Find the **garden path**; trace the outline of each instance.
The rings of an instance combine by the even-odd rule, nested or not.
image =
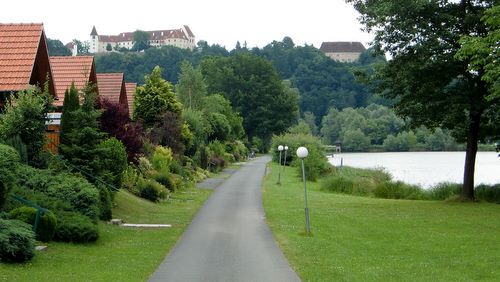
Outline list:
[[[266,223],[262,206],[261,185],[265,173],[266,163],[270,161],[270,157],[265,156],[248,162],[235,172],[217,188],[198,213],[175,247],[149,279],[151,281],[301,281],[285,259]]]

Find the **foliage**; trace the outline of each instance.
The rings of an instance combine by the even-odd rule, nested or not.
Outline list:
[[[72,42],[73,43],[77,46],[77,54],[80,55],[88,55],[91,53],[89,52],[90,46],[88,41],[86,41],[82,42],[76,39],[73,39]]]
[[[415,126],[424,125],[430,128],[440,127],[450,129],[458,141],[467,141],[463,188],[461,196],[465,199],[474,199],[474,165],[478,141],[482,140],[498,131],[498,102],[490,99],[487,83],[479,76],[470,72],[469,66],[476,67],[474,59],[465,56],[457,60],[456,55],[460,50],[459,40],[462,36],[473,35],[480,37],[487,36],[488,28],[481,20],[486,10],[494,5],[495,0],[465,1],[392,1],[388,0],[380,1],[348,0],[361,14],[360,19],[366,30],[375,32],[374,45],[381,51],[388,53],[394,58],[376,73],[377,91],[396,101],[395,108],[398,114],[409,118],[410,123]]]
[[[363,132],[358,128],[357,130],[349,130],[344,133],[342,147],[345,151],[365,151],[369,148],[370,144],[370,140],[369,137],[365,136]]]
[[[151,47],[149,43],[150,36],[148,32],[140,30],[136,30],[133,34],[133,46],[131,50],[134,51],[142,51],[147,49]]]
[[[488,99],[496,99],[500,98],[500,55],[498,49],[498,43],[500,40],[500,6],[498,5],[493,6],[484,12],[484,16],[480,20],[487,25],[487,33],[485,34],[472,36],[468,35],[462,37],[460,41],[462,45],[460,49],[455,56],[458,59],[462,59],[469,62],[468,67],[471,74],[478,75],[489,86],[489,92]]]
[[[372,196],[376,187],[382,183],[390,181],[391,178],[389,174],[381,170],[350,168],[352,167],[342,167],[334,170],[319,183],[321,183],[320,188],[324,191],[348,194],[364,196]]]
[[[216,57],[204,59],[201,64],[201,70],[206,80],[209,93],[219,93],[229,100],[236,112],[240,113],[243,119],[243,126],[249,138],[256,136],[264,140],[264,146],[268,147],[271,136],[283,132],[293,123],[298,111],[297,105],[298,97],[285,89],[278,74],[267,60],[245,52],[239,52],[231,57]]]
[[[94,167],[98,167],[100,174],[101,179],[115,187],[113,190],[119,189],[121,187],[122,179],[122,172],[126,169],[127,165],[127,154],[124,145],[117,139],[112,137],[103,141],[97,146],[98,156],[99,157],[98,162]]]
[[[177,190],[177,186],[171,174],[167,171],[159,171],[154,174],[154,180],[165,187],[167,189],[171,192],[175,192]]]
[[[71,50],[66,47],[60,40],[47,38],[47,45],[49,56],[71,56]]]
[[[54,236],[57,222],[56,216],[51,212],[43,212],[39,219],[36,231],[36,239],[43,242],[47,242],[51,241]],[[10,211],[10,218],[22,221],[31,225],[35,225],[36,212],[38,211],[32,207],[23,206]]]
[[[452,183],[445,182],[443,183],[439,183],[430,189],[426,191],[429,195],[429,199],[438,200],[444,200],[460,195],[460,193],[461,185]]]
[[[406,184],[400,181],[387,181],[385,182],[379,183],[373,192],[375,197],[381,198],[392,199],[404,199],[417,200],[425,198],[425,194],[421,188],[417,186],[413,185]]]
[[[302,176],[300,161],[296,155],[296,151],[299,147],[303,146],[308,149],[308,157],[304,158],[304,163],[306,178],[311,181],[316,181],[321,176],[328,171],[331,167],[326,158],[326,156],[320,139],[311,135],[297,134],[292,134],[289,133],[273,137],[271,146],[274,161],[278,161],[279,157],[279,152],[277,151],[278,145],[285,145],[289,147],[288,153],[286,159],[286,163],[294,166],[298,168],[299,175]],[[284,152],[282,152],[282,158],[284,158]]]
[[[77,213],[71,212],[62,212],[58,214],[58,221],[54,237],[54,240],[58,241],[80,243],[87,243],[96,241],[99,237],[98,226],[92,222],[89,218]]]
[[[164,80],[161,76],[162,69],[158,66],[156,66],[150,75],[145,75],[145,85],[137,87],[134,99],[134,120],[142,120],[145,127],[148,128],[152,128],[157,122],[162,120],[162,115],[167,112],[171,112],[175,114],[180,114],[181,112],[182,106],[173,92],[173,86],[168,81]]]
[[[42,92],[37,88],[31,88],[21,91],[11,98],[10,103],[6,105],[4,113],[0,119],[0,139],[5,139],[12,138],[19,136],[22,142],[26,147],[28,163],[35,166],[43,166],[44,162],[42,158],[42,149],[45,142],[45,119],[50,107],[51,101],[51,97],[47,88]]]
[[[89,218],[96,221],[99,214],[99,193],[96,187],[83,178],[69,173],[59,172],[55,172],[48,170],[41,170],[25,166],[19,166],[16,171],[16,175],[23,177],[18,177],[19,186],[24,188],[21,190],[28,191],[40,192],[51,198],[55,198],[59,201],[70,204],[71,209],[89,217]],[[52,209],[51,204],[46,202],[42,203],[38,202],[40,206],[51,209],[58,215],[57,211]]]
[[[199,68],[194,69],[192,65],[189,61],[184,61],[181,65],[181,72],[179,75],[179,80],[175,87],[177,95],[178,95],[183,105],[190,109],[195,109],[199,110],[202,109],[202,100],[207,94],[207,87],[204,81],[203,76]]]
[[[8,220],[0,219],[0,261],[10,263],[22,263],[31,260],[34,255],[35,247],[35,235],[31,229],[31,226],[23,222],[16,220]]]
[[[311,127],[308,123],[303,120],[300,120],[297,125],[290,127],[287,131],[292,134],[297,134],[312,135],[312,132]]]
[[[156,145],[160,145],[168,147],[173,151],[173,153],[178,155],[182,154],[185,148],[182,139],[183,122],[179,113],[169,112],[171,111],[167,111],[162,113],[160,118],[151,130],[150,137],[151,142]]]
[[[20,158],[18,152],[13,148],[4,144],[0,144],[0,208],[2,207],[7,197],[9,192],[14,184],[16,178],[12,170],[17,167],[18,163],[20,162]]]
[[[128,111],[121,103],[113,103],[106,99],[99,99],[99,106],[97,107],[104,109],[100,117],[100,129],[105,132],[121,141],[125,147],[127,154],[127,158],[129,162],[137,162],[137,159],[142,152],[143,142],[143,135],[144,135],[142,126],[140,122],[133,122],[130,120]]]
[[[27,148],[26,146],[21,139],[19,135],[15,135],[15,136],[8,138],[2,142],[5,143],[3,144],[10,146],[15,149],[19,154],[21,161],[21,162],[26,163],[28,162]]]
[[[122,184],[122,188],[124,188],[130,192],[137,195],[139,193],[136,189],[136,183],[139,177],[139,173],[138,172],[134,167],[129,165],[125,170],[123,173],[122,180],[123,178]]]
[[[155,148],[151,161],[152,164],[154,169],[160,172],[167,172],[169,171],[169,167],[173,160],[173,154],[171,149],[160,145],[156,147]]]
[[[221,141],[239,139],[244,137],[245,133],[243,126],[243,119],[232,107],[230,101],[219,94],[212,94],[204,98],[202,102],[203,110],[206,121],[205,123],[207,127],[205,130],[208,134],[207,139],[212,140],[217,139]]]
[[[139,178],[136,184],[137,185],[137,189],[139,192],[139,196],[145,199],[149,200],[153,202],[157,202],[161,200],[159,199],[164,199],[167,195],[168,190],[163,186],[159,183],[152,179],[149,179]]]
[[[492,185],[488,185],[480,184],[482,185],[478,185],[475,189],[475,192],[477,196],[477,199],[493,203],[500,203],[500,184]]]

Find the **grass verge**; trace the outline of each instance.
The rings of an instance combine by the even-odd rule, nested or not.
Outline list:
[[[100,237],[96,243],[90,244],[73,244],[53,242],[48,243],[48,250],[44,252],[37,252],[34,258],[31,262],[21,265],[0,263],[0,281],[146,281],[177,241],[197,211],[212,192],[206,189],[193,189],[179,191],[173,194],[170,200],[157,204],[138,198],[125,191],[117,192],[115,200],[116,205],[113,211],[113,217],[121,218],[130,223],[161,223],[172,224],[172,228],[158,229],[129,229],[99,222]]]
[[[271,163],[271,169],[264,182],[263,197],[266,218],[286,257],[303,281],[500,281],[500,269],[497,264],[500,260],[500,205],[485,203],[465,203],[438,201],[380,199],[322,192],[318,183],[307,182],[312,237],[305,236],[304,201],[303,183],[296,170],[287,168],[281,175],[281,185],[276,184],[278,178],[277,165]]]

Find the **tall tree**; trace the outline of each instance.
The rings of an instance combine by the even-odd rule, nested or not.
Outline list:
[[[161,75],[162,69],[158,66],[156,66],[150,75],[145,75],[145,83],[143,86],[139,86],[136,90],[134,101],[134,120],[142,120],[145,127],[148,128],[152,128],[155,124],[155,123],[163,120],[162,115],[167,111],[176,114],[180,114],[182,109],[182,104],[178,101],[176,96],[173,91],[173,87],[171,83],[163,79]]]
[[[405,0],[396,1],[390,0],[371,1],[367,0],[347,0],[361,13],[360,20],[366,30],[375,33],[374,45],[379,49],[390,54],[393,58],[379,71],[377,76],[381,80],[379,90],[384,90],[386,96],[396,99],[395,109],[401,115],[410,117],[413,125],[439,126],[451,129],[459,141],[467,141],[462,198],[474,200],[474,168],[478,141],[488,136],[488,126],[498,127],[498,123],[492,123],[489,114],[498,108],[498,100],[487,99],[488,91],[486,83],[468,69],[470,59],[459,60],[454,57],[460,48],[460,37],[471,34],[483,36],[487,33],[487,28],[480,20],[486,9],[493,6],[496,0],[462,0],[458,1],[438,0],[423,1]]]
[[[133,34],[133,45],[132,50],[135,51],[140,51],[145,50],[151,47],[149,42],[150,36],[148,32],[140,30],[136,30]]]
[[[203,76],[199,68],[193,68],[192,64],[185,60],[181,65],[181,71],[179,75],[179,80],[176,86],[176,91],[181,101],[184,105],[190,109],[200,109],[202,99],[207,95],[207,87],[204,81]]]
[[[71,56],[71,50],[68,49],[60,40],[47,38],[47,43],[48,51],[50,56]]]
[[[236,111],[240,113],[243,118],[243,124],[249,139],[255,136],[264,140],[264,147],[268,148],[272,135],[283,132],[296,121],[298,109],[298,97],[294,96],[293,92],[285,91],[282,81],[270,62],[260,57],[241,51],[230,57],[221,57],[209,58],[202,61],[201,68],[208,85],[208,92],[213,93],[220,93],[229,100]]]
[[[28,164],[35,166],[43,166],[45,165],[41,155],[43,146],[45,142],[46,125],[45,124],[47,114],[52,100],[47,88],[42,92],[38,87],[32,87],[28,89],[21,91],[12,97],[10,102],[6,105],[4,114],[0,116],[0,139],[7,141],[10,139],[19,139],[26,147],[27,158]]]

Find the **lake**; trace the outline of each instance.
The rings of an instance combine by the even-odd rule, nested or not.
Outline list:
[[[421,185],[424,189],[441,182],[447,182],[462,183],[465,160],[465,152],[386,152],[382,153],[347,153],[335,154],[333,158],[329,157],[329,162],[335,166],[340,166],[341,158],[344,166],[348,166],[362,168],[382,168],[391,174],[394,180],[400,180],[407,183]],[[478,152],[476,157],[475,176],[475,185],[482,184],[495,184],[500,183],[500,158],[496,152]]]

